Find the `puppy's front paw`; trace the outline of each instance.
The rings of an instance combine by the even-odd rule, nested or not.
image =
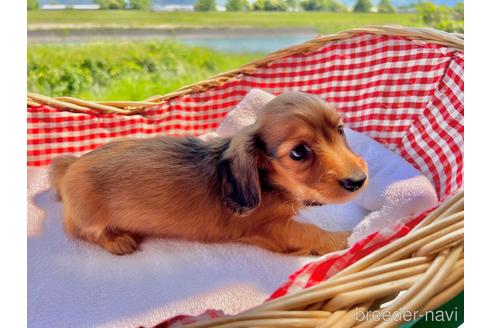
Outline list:
[[[332,252],[336,251],[341,250],[347,247],[347,240],[351,232],[347,232],[327,232],[322,240],[319,240],[319,243],[311,250],[310,255],[321,255]]]
[[[105,241],[102,245],[105,249],[112,253],[116,255],[121,255],[130,254],[134,252],[138,249],[138,242],[135,238],[128,234],[126,233],[115,236],[109,240]]]

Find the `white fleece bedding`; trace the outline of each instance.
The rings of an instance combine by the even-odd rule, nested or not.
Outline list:
[[[220,309],[227,313],[236,313],[259,304],[293,272],[313,258],[277,254],[252,246],[234,244],[212,245],[177,240],[155,239],[147,240],[141,245],[142,250],[128,256],[114,256],[94,245],[64,236],[61,223],[62,207],[48,188],[47,168],[28,168],[28,327],[134,327],[138,325],[150,326],[178,314],[197,315],[211,308]],[[311,222],[329,230],[355,230],[349,241],[353,242],[365,235],[397,220],[435,205],[437,198],[430,182],[401,158],[366,136],[349,130],[347,135],[350,146],[367,160],[369,165],[370,183],[368,189],[355,201],[342,205],[315,207],[301,212],[298,217],[300,221]],[[260,90],[253,90],[224,121],[245,124],[246,120],[235,117],[255,117],[248,110],[254,112],[269,97]],[[223,125],[219,132],[229,127]]]

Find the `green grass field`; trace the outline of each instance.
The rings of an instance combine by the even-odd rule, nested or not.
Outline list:
[[[390,14],[368,13],[339,13],[317,12],[198,12],[156,12],[134,11],[76,11],[67,10],[63,11],[34,11],[28,12],[28,26],[44,24],[73,25],[78,24],[100,26],[143,27],[163,25],[173,27],[285,27],[294,28],[298,27],[309,28],[315,28],[318,32],[326,34],[355,27],[370,25],[395,24],[413,26],[422,26],[417,14],[404,14],[400,13]]]
[[[142,100],[153,95],[162,94],[175,90],[184,85],[199,81],[221,72],[235,68],[247,63],[261,55],[250,54],[244,55],[218,53],[210,50],[185,46],[172,41],[163,42],[115,43],[97,43],[77,45],[37,45],[28,47],[28,90],[50,96],[71,96],[91,100]]]

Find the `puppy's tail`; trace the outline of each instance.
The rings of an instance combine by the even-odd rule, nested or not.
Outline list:
[[[66,155],[67,156],[62,156],[54,159],[51,164],[49,170],[49,177],[51,186],[56,190],[57,196],[61,199],[60,189],[61,183],[67,169],[77,158],[76,156]]]

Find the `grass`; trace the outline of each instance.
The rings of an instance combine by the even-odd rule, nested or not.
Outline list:
[[[56,24],[61,25],[78,25],[78,24],[99,26],[144,27],[163,25],[173,27],[254,27],[269,28],[273,27],[306,28],[314,28],[319,32],[325,34],[332,33],[350,28],[371,25],[393,24],[417,26],[422,25],[417,14],[407,13],[382,14],[378,13],[338,13],[316,12],[209,12],[153,12],[121,10],[115,11],[82,11],[67,10],[63,11],[28,11],[28,25]]]
[[[72,96],[89,100],[142,100],[153,95],[162,94],[175,90],[184,85],[199,81],[221,72],[238,67],[260,56],[253,54],[242,55],[232,54],[222,54],[210,50],[185,46],[172,41],[146,42],[130,43],[126,42],[110,43],[98,43],[78,45],[36,45],[28,47],[28,90],[50,96]]]

